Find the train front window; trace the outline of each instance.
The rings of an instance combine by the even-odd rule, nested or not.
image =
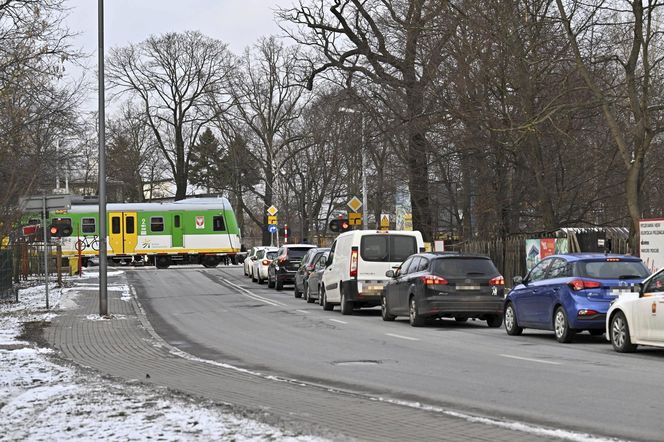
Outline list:
[[[152,232],[160,232],[164,231],[164,221],[163,217],[151,217],[150,223],[151,227],[150,227]]]
[[[226,229],[225,224],[224,217],[220,215],[213,217],[213,230],[216,231],[225,231]]]
[[[96,222],[95,218],[82,218],[81,221],[81,232],[85,234],[94,234],[96,230]]]

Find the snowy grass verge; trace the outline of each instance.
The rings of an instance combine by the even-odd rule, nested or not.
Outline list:
[[[295,434],[235,413],[215,404],[197,401],[183,395],[178,395],[166,389],[137,383],[121,383],[68,365],[51,356],[53,350],[37,347],[33,343],[21,339],[24,325],[51,321],[58,311],[76,307],[76,281],[72,279],[74,287],[61,289],[50,286],[51,311],[45,311],[45,297],[43,284],[19,290],[19,303],[0,303],[0,426],[0,440],[147,440],[251,440],[318,441],[322,438]],[[115,285],[108,288],[122,292],[124,298],[130,296],[127,285]],[[86,278],[85,288],[89,288],[94,273]]]

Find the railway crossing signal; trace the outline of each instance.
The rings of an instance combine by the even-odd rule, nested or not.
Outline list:
[[[50,227],[50,236],[53,237],[59,238],[71,236],[73,229],[72,231],[71,221],[58,218],[59,219],[54,219]]]
[[[330,221],[329,226],[330,231],[335,232],[345,232],[349,230],[350,230],[350,225],[348,219],[340,218],[338,219],[334,219]]]

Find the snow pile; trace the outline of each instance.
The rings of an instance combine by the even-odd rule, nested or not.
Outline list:
[[[19,338],[24,324],[51,320],[54,314],[45,310],[44,286],[42,285],[20,290],[18,304],[0,303],[0,420],[0,440],[143,440],[147,439],[168,440],[270,440],[315,441],[322,439],[309,436],[299,436],[260,422],[233,414],[217,405],[195,401],[162,388],[136,383],[120,383],[106,379],[97,374],[66,366],[50,356],[53,350],[40,348]],[[50,290],[50,303],[54,310],[75,307],[76,288],[60,289],[54,288]],[[121,290],[123,297],[130,297],[128,286],[115,286],[113,290]]]

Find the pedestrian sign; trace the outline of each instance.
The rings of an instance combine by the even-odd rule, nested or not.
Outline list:
[[[267,213],[271,216],[275,216],[278,211],[278,209],[273,205],[272,205],[267,209]]]
[[[347,203],[348,207],[350,207],[355,213],[361,206],[362,208],[362,203],[356,196],[352,196],[354,197]]]
[[[381,230],[389,230],[390,223],[388,214],[381,214],[380,221],[380,226]]]
[[[349,225],[353,226],[358,225],[362,225],[362,213],[355,213],[351,212],[348,214],[349,218]]]
[[[277,220],[277,216],[268,216],[268,224],[271,225],[276,225],[278,224]]]

